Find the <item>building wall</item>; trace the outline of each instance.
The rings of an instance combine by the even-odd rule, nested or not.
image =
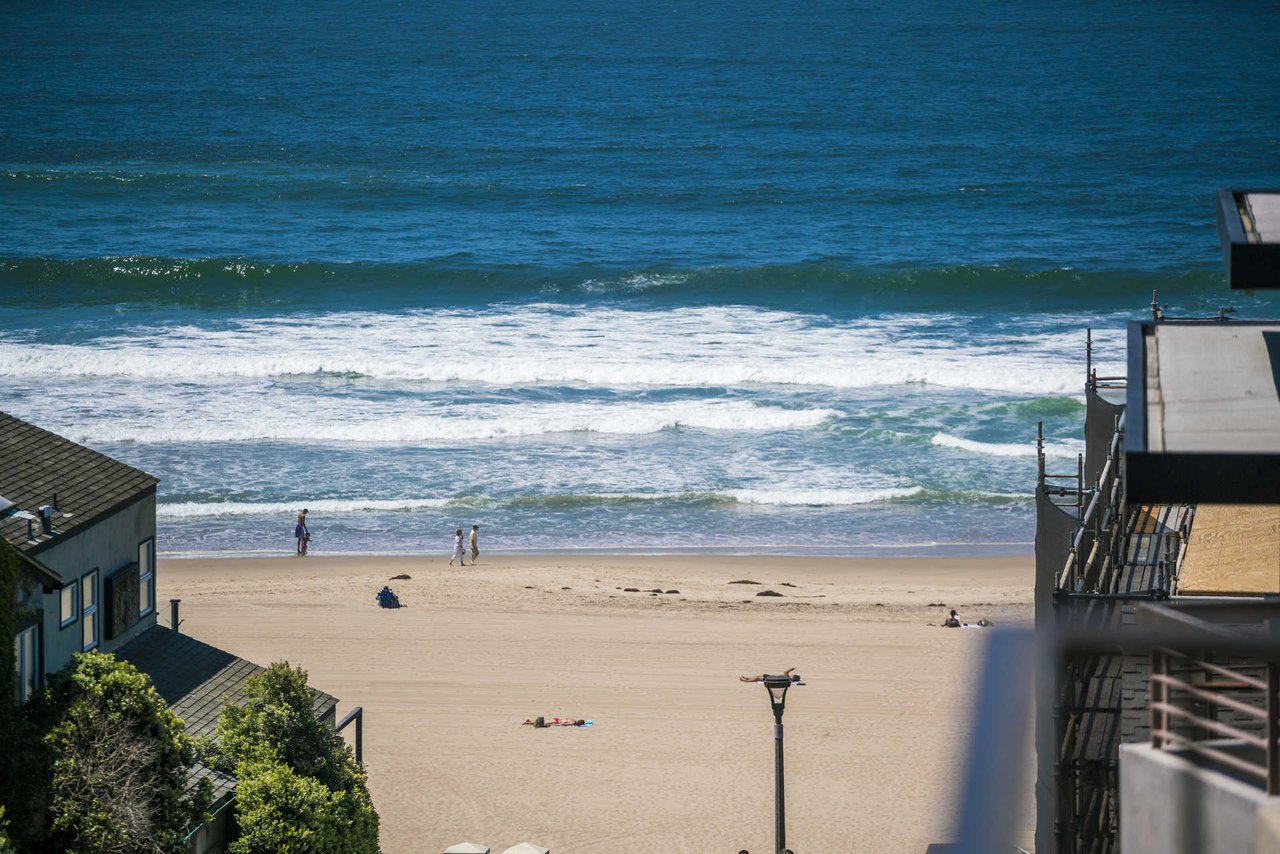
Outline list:
[[[233,804],[229,802],[214,808],[212,819],[207,823],[200,825],[188,838],[185,850],[187,854],[222,854],[225,850],[232,833]]]
[[[1120,746],[1121,809],[1121,850],[1128,854],[1200,854],[1204,852],[1269,852],[1275,849],[1254,847],[1262,836],[1257,827],[1259,816],[1280,804],[1280,798],[1268,798],[1262,789],[1242,782],[1217,771],[1195,765],[1173,752],[1152,749],[1149,745],[1134,744]]]
[[[1150,653],[1123,653],[1122,663],[1121,741],[1126,744],[1149,742],[1151,729],[1150,710]],[[1134,630],[1137,626],[1132,605],[1122,607],[1122,625],[1125,630]]]
[[[95,591],[98,625],[99,651],[110,652],[132,639],[155,623],[155,609],[114,638],[106,638],[108,602],[104,598],[106,578],[138,562],[139,544],[155,536],[155,495],[152,491],[112,515],[39,552],[37,556],[42,563],[61,576],[67,584],[76,583],[94,569],[98,570]],[[41,636],[44,673],[51,673],[63,667],[82,646],[82,618],[83,602],[77,598],[77,619],[66,627],[60,626],[60,590],[43,595]]]

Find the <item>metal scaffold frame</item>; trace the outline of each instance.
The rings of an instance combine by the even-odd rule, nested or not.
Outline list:
[[[1038,591],[1037,622],[1054,631],[1122,631],[1132,620],[1133,606],[1139,602],[1167,599],[1173,592],[1194,510],[1186,505],[1161,506],[1129,505],[1126,500],[1124,462],[1125,418],[1123,408],[1104,399],[1102,390],[1125,388],[1124,377],[1099,377],[1092,364],[1092,333],[1087,342],[1086,394],[1089,410],[1086,420],[1086,454],[1078,456],[1075,475],[1047,472],[1042,424],[1038,431],[1038,490],[1060,511],[1074,517],[1074,531],[1067,543],[1065,556],[1047,572],[1037,572],[1037,585],[1052,588],[1044,598]],[[1116,652],[1068,654],[1054,674],[1042,674],[1041,703],[1052,702],[1052,715],[1038,718],[1045,736],[1036,738],[1040,752],[1052,751],[1052,766],[1041,756],[1039,811],[1051,808],[1052,816],[1037,817],[1037,849],[1069,854],[1100,854],[1119,850],[1118,746],[1131,735],[1132,721],[1145,718],[1145,697],[1135,696],[1137,664]],[[1037,536],[1037,563],[1052,560],[1052,555],[1040,553],[1042,544]],[[1110,441],[1106,437],[1105,418],[1110,418]]]

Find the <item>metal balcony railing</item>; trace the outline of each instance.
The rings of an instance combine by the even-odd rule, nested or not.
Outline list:
[[[1174,649],[1160,648],[1151,652],[1151,746],[1158,749],[1176,749],[1212,764],[1227,768],[1263,786],[1269,795],[1280,795],[1280,666],[1274,661],[1225,666]]]

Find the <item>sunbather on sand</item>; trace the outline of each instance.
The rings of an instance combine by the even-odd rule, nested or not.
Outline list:
[[[740,681],[746,683],[763,682],[771,674],[757,674],[759,675],[749,676],[744,675],[740,677]],[[794,674],[795,668],[794,666],[783,671],[781,675],[787,677],[794,683],[803,684],[800,676]]]
[[[555,717],[549,720],[543,717],[539,717],[535,719],[526,719],[521,725],[530,725],[536,728],[542,728],[554,726],[586,726],[588,721],[584,719],[563,718]]]

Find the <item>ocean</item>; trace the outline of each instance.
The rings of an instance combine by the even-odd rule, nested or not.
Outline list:
[[[1172,315],[1276,316],[1276,298],[1228,293],[1213,216],[1217,188],[1280,186],[1280,13],[1266,3],[942,3],[547,3],[23,4],[0,39],[0,408],[158,475],[159,548],[166,553],[288,553],[297,510],[309,508],[315,553],[449,552],[454,528],[480,524],[482,549],[891,555],[1026,554],[1034,532],[1035,426],[1043,421],[1051,465],[1070,472],[1082,448],[1085,330],[1092,328],[1100,373],[1124,373],[1124,322],[1148,315],[1153,290]]]

